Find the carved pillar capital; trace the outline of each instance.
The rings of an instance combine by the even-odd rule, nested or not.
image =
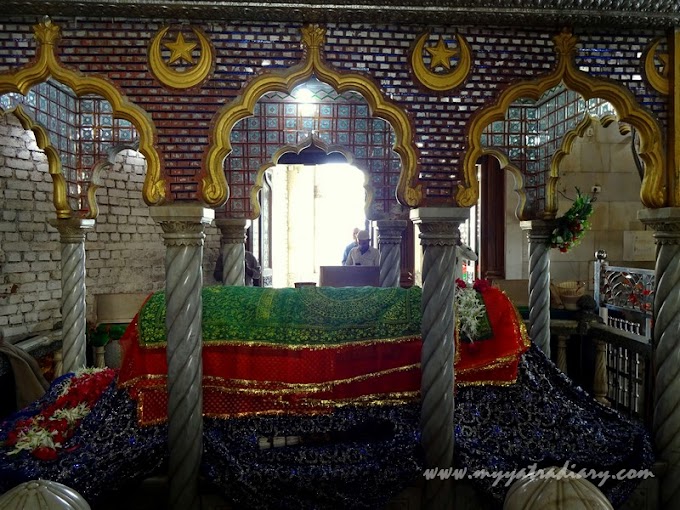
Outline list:
[[[377,220],[376,225],[378,230],[379,244],[401,244],[403,231],[406,229],[408,223],[407,220]]]
[[[660,245],[672,244],[675,245],[680,244],[680,207],[668,207],[670,208],[650,209],[645,209],[638,211],[638,219],[643,223],[651,227],[654,231],[655,244]]]
[[[95,226],[95,219],[70,218],[49,219],[49,224],[59,231],[61,243],[77,243],[84,242],[87,232],[93,230]]]
[[[251,220],[247,219],[229,218],[221,218],[214,221],[217,227],[218,227],[221,233],[221,239],[224,244],[241,244],[245,243],[247,230],[251,225]]]
[[[419,226],[420,231],[419,236],[422,246],[438,245],[439,246],[455,246],[460,238],[460,233],[458,229],[461,223],[465,221],[469,218],[469,208],[441,207],[425,207],[412,210],[410,213],[410,217],[413,222]]]
[[[166,246],[183,246],[202,245],[205,238],[204,230],[206,226],[211,224],[214,218],[214,210],[196,205],[169,205],[150,208],[150,213],[152,218],[161,225]]]
[[[520,224],[521,229],[527,232],[527,237],[530,242],[542,242],[547,244],[553,231],[557,225],[557,220],[552,220],[539,219],[535,220],[531,220],[521,221]]]

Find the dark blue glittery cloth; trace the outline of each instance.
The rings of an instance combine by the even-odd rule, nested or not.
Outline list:
[[[77,490],[88,502],[95,502],[110,490],[122,489],[160,470],[167,460],[167,426],[139,428],[136,421],[136,402],[131,400],[126,390],[119,390],[112,384],[104,392],[88,416],[84,418],[74,435],[67,440],[56,461],[40,461],[26,451],[13,455],[6,454],[12,448],[0,447],[0,493],[28,480],[46,479],[62,483]],[[56,399],[62,387],[62,382],[74,374],[68,374],[54,381],[44,396],[0,425],[0,441],[4,441],[18,420],[32,416]]]
[[[205,419],[203,476],[217,486],[238,509],[378,509],[407,485],[422,480],[423,470],[419,439],[419,409],[417,405],[344,407],[329,415],[257,417],[224,420]],[[507,387],[468,387],[458,389],[455,399],[455,468],[466,468],[468,475],[479,469],[508,472],[531,467],[568,466],[573,470],[590,469],[615,473],[622,469],[644,469],[652,466],[653,456],[649,436],[643,428],[598,403],[555,368],[534,345],[522,356],[517,384]],[[167,458],[167,430],[165,426],[137,427],[135,404],[124,391],[111,387],[107,390],[54,462],[39,461],[26,452],[7,456],[8,448],[0,448],[0,493],[28,479],[47,478],[73,487],[92,503],[112,489],[119,489],[162,470]],[[616,507],[624,502],[639,481],[608,481],[600,488]],[[0,426],[0,441],[4,440],[16,420],[36,413],[58,394],[59,384],[55,383],[46,396]],[[508,487],[492,478],[473,479],[469,480],[500,507]],[[260,448],[261,442],[287,436],[298,438],[293,446]]]
[[[606,471],[613,476],[622,469],[642,470],[651,468],[654,458],[650,437],[642,425],[628,420],[615,411],[598,403],[587,393],[576,385],[550,362],[539,348],[532,344],[520,361],[517,384],[506,387],[466,387],[458,390],[455,401],[455,463],[457,467],[466,467],[468,475],[476,470],[503,471],[526,470],[534,463],[538,468],[566,466],[576,472],[585,469],[601,472]],[[610,481],[599,487],[616,508],[628,498],[641,480]],[[490,479],[473,479],[472,483],[498,501],[502,501],[509,487]],[[600,479],[591,479],[592,484],[599,485]]]

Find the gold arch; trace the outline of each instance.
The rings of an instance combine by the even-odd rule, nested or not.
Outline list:
[[[256,181],[252,188],[250,193],[251,215],[249,219],[254,220],[261,214],[261,208],[259,200],[259,191],[263,188],[264,176],[267,170],[277,165],[279,160],[284,154],[293,152],[299,154],[305,149],[313,145],[317,146],[328,155],[333,152],[341,153],[346,159],[348,164],[352,165],[354,160],[353,155],[342,146],[326,144],[317,137],[311,136],[304,140],[298,146],[287,145],[282,147],[273,154],[271,160],[260,167],[256,176]],[[364,208],[367,218],[372,219],[370,212],[373,204],[374,190],[367,171],[357,167],[364,175],[364,188],[366,191],[366,196]]]
[[[48,170],[52,177],[53,183],[53,203],[57,212],[57,218],[69,218],[74,214],[69,203],[67,193],[67,184],[62,173],[62,163],[58,152],[52,144],[47,129],[29,116],[25,110],[20,106],[15,107],[3,113],[14,114],[18,119],[24,129],[32,131],[35,137],[37,146],[45,152],[48,162]]]
[[[242,94],[218,112],[210,136],[212,140],[205,158],[207,173],[202,181],[202,195],[206,204],[216,207],[223,205],[229,197],[229,190],[223,168],[223,161],[231,152],[230,136],[233,128],[238,121],[253,114],[256,103],[263,94],[276,91],[290,94],[295,87],[314,76],[321,81],[331,85],[336,92],[357,91],[362,95],[369,105],[371,114],[390,123],[395,132],[396,138],[393,150],[400,156],[402,168],[396,192],[398,202],[411,207],[417,207],[422,198],[421,185],[412,186],[417,174],[418,158],[417,150],[413,141],[413,128],[407,115],[397,104],[383,96],[378,86],[368,77],[354,73],[342,73],[328,66],[322,57],[322,46],[325,41],[325,29],[314,25],[309,25],[302,28],[302,40],[304,48],[303,61],[281,73],[272,72],[255,77],[245,88]]]
[[[482,157],[484,155],[492,156],[498,160],[501,171],[508,171],[513,176],[515,184],[515,189],[513,190],[518,196],[518,204],[515,211],[516,217],[520,220],[526,219],[521,215],[524,213],[526,201],[526,193],[524,189],[524,176],[518,167],[512,164],[507,155],[500,151],[492,148],[485,148],[482,153]]]
[[[553,156],[551,161],[549,178],[547,186],[546,201],[546,211],[551,211],[554,217],[558,209],[557,192],[557,184],[559,180],[559,169],[562,162],[565,157],[570,154],[574,144],[577,139],[584,136],[588,128],[594,124],[599,122],[605,128],[618,120],[615,115],[607,114],[599,118],[593,115],[585,115],[583,119],[578,123],[576,127],[565,134],[562,143]],[[627,124],[619,123],[619,133],[622,135],[630,134],[630,128]]]
[[[155,128],[149,116],[139,107],[128,101],[111,82],[101,77],[86,76],[63,66],[56,53],[56,46],[61,37],[61,30],[48,19],[34,27],[35,36],[38,42],[36,57],[31,66],[12,72],[0,74],[0,95],[11,92],[17,92],[24,95],[35,85],[43,82],[52,77],[57,81],[70,87],[78,97],[89,94],[96,94],[104,98],[111,104],[114,117],[127,120],[133,124],[139,133],[139,151],[146,157],[147,168],[143,190],[143,198],[148,205],[160,205],[165,199],[165,182],[161,177],[160,158],[153,144],[156,136]],[[74,214],[68,203],[66,186],[58,183],[57,175],[61,175],[61,164],[57,156],[55,161],[48,158],[49,170],[54,180],[54,201],[59,218],[71,218]]]
[[[468,149],[465,154],[463,165],[465,185],[459,184],[456,199],[458,206],[470,207],[476,203],[479,195],[479,184],[476,177],[475,164],[484,151],[481,141],[483,130],[492,122],[504,120],[505,113],[513,102],[520,98],[529,98],[536,101],[547,91],[562,83],[568,88],[578,93],[586,100],[597,97],[604,99],[614,106],[619,120],[627,123],[636,128],[640,135],[641,143],[639,154],[645,165],[646,170],[641,186],[640,195],[643,205],[649,208],[657,208],[669,205],[666,184],[666,172],[660,127],[653,117],[638,105],[631,91],[613,81],[593,77],[577,69],[574,63],[577,38],[567,31],[553,37],[558,55],[558,63],[556,69],[546,76],[512,85],[501,94],[497,102],[476,112],[472,118],[468,135]],[[546,198],[547,202],[554,204],[554,198]],[[552,212],[546,211],[547,218]]]

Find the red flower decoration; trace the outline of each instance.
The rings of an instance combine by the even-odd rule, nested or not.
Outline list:
[[[458,277],[455,281],[457,287],[462,289],[467,288],[467,286],[466,282],[459,278]]]
[[[65,388],[52,404],[46,407],[39,413],[30,418],[18,420],[15,424],[14,429],[9,432],[5,441],[5,446],[19,446],[14,453],[26,448],[21,445],[25,435],[36,429],[44,429],[48,431],[54,444],[62,444],[72,436],[80,422],[80,419],[66,418],[63,413],[57,413],[62,410],[70,410],[84,404],[86,413],[80,413],[80,418],[87,414],[106,388],[113,380],[115,376],[114,370],[108,368],[103,370],[82,373],[71,378],[66,384]],[[57,449],[43,445],[33,449],[31,453],[38,459],[48,461],[57,459]]]
[[[489,280],[485,279],[478,279],[474,281],[473,287],[477,292],[482,293],[488,290],[492,286]]]
[[[32,451],[33,456],[40,460],[47,461],[51,461],[57,459],[57,453],[55,449],[46,447],[39,447]]]

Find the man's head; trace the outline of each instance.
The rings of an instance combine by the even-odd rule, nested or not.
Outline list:
[[[365,253],[368,249],[370,244],[370,236],[367,230],[361,230],[357,235],[357,239],[360,249],[361,253]]]
[[[352,238],[356,241],[357,240],[357,236],[360,231],[360,229],[356,227],[353,230]]]

